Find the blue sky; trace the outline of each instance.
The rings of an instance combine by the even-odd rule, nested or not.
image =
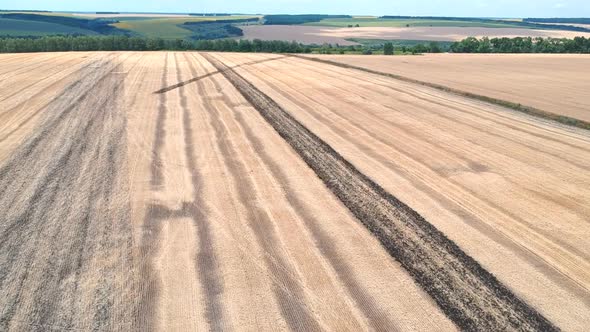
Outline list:
[[[157,12],[229,12],[252,13],[287,13],[291,14],[304,13],[388,15],[417,15],[450,16],[503,17],[590,17],[590,0],[523,0],[519,1],[499,0],[409,0],[405,1],[385,0],[220,0],[212,1],[190,0],[171,0],[161,1],[139,0],[104,0],[100,1],[64,0],[43,1],[39,0],[0,0],[0,9],[39,9],[59,11],[124,11]]]

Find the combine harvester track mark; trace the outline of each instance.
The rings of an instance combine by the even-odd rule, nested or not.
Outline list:
[[[209,54],[202,55],[254,106],[263,117],[293,148],[325,184],[356,217],[375,235],[390,254],[403,266],[422,289],[431,296],[445,314],[460,328],[466,330],[496,330],[515,329],[529,331],[555,331],[559,329],[542,315],[519,298],[479,264],[415,211],[400,201],[359,171],[319,137],[312,133],[269,97],[233,70]]]

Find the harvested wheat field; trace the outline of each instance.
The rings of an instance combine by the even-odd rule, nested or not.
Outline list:
[[[369,57],[360,55],[312,55],[312,57],[410,78],[426,82],[439,84],[464,91],[534,107],[549,112],[590,122],[590,55],[570,54],[427,54],[419,56],[383,56],[377,55]]]
[[[573,31],[557,30],[542,30],[523,28],[451,27],[366,27],[343,28],[318,26],[293,25],[251,25],[240,27],[244,34],[243,39],[282,40],[295,41],[306,44],[320,44],[327,43],[345,45],[354,45],[358,43],[348,40],[349,38],[370,39],[397,40],[451,41],[459,41],[468,37],[505,37],[512,38],[516,37],[571,38],[579,36],[590,37],[590,33]]]
[[[552,330],[584,331],[590,318],[590,132],[396,79],[286,55],[176,52],[96,53],[1,55],[0,85],[0,330],[118,330],[355,331]]]

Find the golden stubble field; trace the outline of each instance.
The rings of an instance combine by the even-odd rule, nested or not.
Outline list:
[[[1,54],[0,88],[0,330],[96,329],[101,330],[450,330],[463,329],[584,330],[590,317],[590,210],[590,136],[587,131],[570,128],[474,100],[372,74],[284,55],[180,52],[94,53]]]
[[[313,57],[370,69],[386,73],[395,74],[427,82],[434,83],[469,92],[531,106],[548,112],[571,117],[590,122],[590,55],[572,54],[426,54],[418,56],[387,56],[377,55],[369,57],[358,55],[311,55]]]

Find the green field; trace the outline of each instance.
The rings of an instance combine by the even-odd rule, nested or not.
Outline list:
[[[411,27],[423,27],[427,26],[440,27],[484,27],[493,28],[504,27],[508,28],[515,27],[519,27],[516,23],[512,24],[507,22],[489,22],[471,21],[467,19],[463,21],[459,20],[450,20],[422,19],[418,18],[414,19],[386,19],[375,17],[354,17],[352,18],[326,19],[316,22],[305,23],[304,25],[317,26],[344,27],[357,24],[361,27],[405,27],[408,25]]]
[[[260,17],[252,15],[248,16],[244,15],[240,16],[235,16],[203,16],[181,17],[141,17],[133,16],[112,18],[120,22],[111,24],[113,27],[130,31],[134,35],[145,37],[150,37],[168,39],[183,39],[190,38],[193,34],[193,32],[180,26],[186,22],[194,22],[224,20],[232,20],[252,18]],[[32,36],[65,35],[79,34],[86,35],[95,35],[101,33],[100,31],[94,31],[80,27],[76,27],[71,24],[58,24],[61,22],[43,22],[43,20],[12,18],[0,17],[0,36]],[[90,17],[78,17],[68,13],[55,13],[37,12],[33,13],[25,12],[1,12],[1,14],[19,14],[36,15],[56,17],[63,17],[70,20],[75,19],[82,21],[94,20]]]
[[[127,19],[123,17],[121,18],[116,18],[121,22],[113,24],[117,28],[128,30],[145,37],[157,37],[165,39],[181,39],[188,38],[192,35],[192,31],[179,26],[186,22],[216,21],[217,20],[231,20],[244,19],[257,17],[259,16],[210,16],[202,17],[169,18],[145,18],[141,19],[133,18]]]
[[[54,16],[73,17],[75,16],[71,13],[50,12],[37,12],[33,11],[29,12],[25,11],[2,11],[0,14],[32,14],[39,15]]]
[[[52,23],[13,19],[0,18],[0,35],[7,36],[43,36],[60,34],[67,35],[73,34],[94,35],[98,35],[94,31]]]
[[[76,34],[87,35],[127,35],[154,38],[171,39],[185,39],[198,38],[205,35],[216,36],[215,33],[202,32],[207,27],[193,27],[201,32],[196,34],[183,23],[225,20],[224,21],[242,20],[252,18],[263,18],[259,15],[198,16],[177,17],[124,16],[105,18],[81,17],[71,13],[43,12],[0,12],[0,36],[27,36],[72,35]],[[517,19],[505,20],[480,19],[476,18],[430,17],[392,17],[382,18],[374,16],[354,16],[349,18],[342,16],[332,16],[332,18],[317,17],[319,15],[298,15],[302,16],[316,16],[320,21],[303,23],[302,25],[332,27],[346,27],[358,25],[362,27],[459,27],[553,29],[562,30],[582,29],[578,27],[556,26],[523,22]],[[291,24],[287,15],[285,24]]]

